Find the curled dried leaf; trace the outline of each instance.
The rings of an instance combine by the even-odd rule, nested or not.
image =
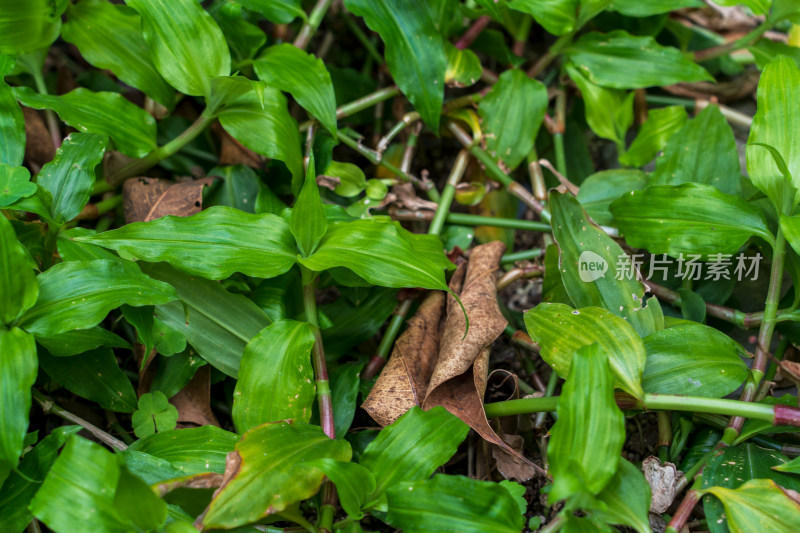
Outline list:
[[[123,192],[125,219],[127,223],[136,222],[146,222],[170,215],[186,217],[200,212],[202,208],[202,190],[213,182],[215,178],[211,177],[175,183],[170,181],[153,178],[140,177],[127,180],[124,185]]]

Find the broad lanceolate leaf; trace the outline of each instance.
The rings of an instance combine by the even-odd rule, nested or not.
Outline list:
[[[292,320],[280,320],[265,328],[247,344],[241,363],[234,393],[233,420],[239,433],[243,433],[263,423],[288,419],[309,422],[315,394],[314,375],[309,354],[314,343],[314,336],[309,323]]]
[[[590,514],[609,524],[625,525],[634,528],[640,533],[651,533],[648,516],[651,499],[651,489],[641,470],[624,458],[620,458],[617,471],[601,492],[597,495],[597,499],[603,502],[607,507],[602,510],[593,510]]]
[[[591,129],[600,137],[611,140],[622,147],[628,128],[633,124],[633,92],[605,88],[594,83],[572,63],[567,63],[566,68],[569,75],[579,88],[584,99],[584,103],[586,120]]]
[[[60,96],[39,94],[26,87],[19,87],[14,89],[16,97],[23,105],[37,109],[53,109],[65,123],[81,131],[105,135],[112,139],[117,149],[126,155],[133,157],[142,157],[156,147],[156,127],[154,118],[143,109],[128,101],[120,93],[106,92],[93,92],[87,89],[79,88]]]
[[[36,184],[30,181],[30,174],[27,168],[20,166],[9,166],[0,162],[0,207],[5,207],[15,203],[22,198],[26,198],[36,193],[37,189]]]
[[[714,186],[722,192],[735,195],[739,195],[741,171],[735,139],[731,128],[717,106],[709,106],[693,119],[687,122],[667,143],[663,155],[656,161],[656,168],[650,179],[650,185],[677,185],[689,182],[701,183]]]
[[[582,347],[597,342],[608,355],[609,363],[620,386],[636,397],[642,398],[643,394],[641,378],[645,366],[646,352],[640,337],[627,321],[602,308],[590,307],[576,310],[566,305],[557,303],[542,303],[525,313],[525,324],[532,339],[539,344],[542,358],[556,370],[560,376],[566,378],[570,373],[570,368],[575,352]]]
[[[502,162],[511,170],[517,167],[533,147],[534,142],[548,104],[547,90],[542,83],[529,77],[520,69],[512,69],[503,73],[497,82],[481,102],[479,108],[481,123],[485,135],[487,151]]]
[[[0,398],[0,402],[3,406],[3,411],[0,415],[0,485],[5,480],[11,470],[16,468],[18,460],[23,450],[23,443],[28,427],[29,413],[31,405],[31,396],[30,389],[36,378],[38,367],[34,337],[18,328],[4,329],[0,328]]]
[[[303,186],[292,210],[289,226],[291,232],[294,236],[300,253],[304,256],[311,255],[325,234],[328,226],[328,222],[317,185],[313,154],[308,163],[308,168]]]
[[[227,44],[221,31],[211,16],[195,0],[127,0],[127,4],[139,12],[142,19],[142,30],[156,68],[167,82],[184,94],[196,96],[209,96],[211,77],[228,75],[230,71],[230,56]]]
[[[167,216],[150,222],[140,222],[129,224],[119,229],[76,239],[81,242],[87,242],[130,254],[138,259],[152,262],[165,261],[186,272],[211,279],[224,279],[236,272],[255,277],[270,278],[286,272],[295,262],[295,243],[285,220],[275,215],[266,214],[256,215],[217,205],[190,217]]]
[[[40,344],[45,347],[50,354],[56,356],[71,356],[83,353],[99,347],[121,348],[132,349],[129,343],[117,335],[105,329],[96,326],[91,328],[67,331],[51,336],[38,336],[36,340]]]
[[[270,46],[254,63],[254,69],[259,79],[266,81],[269,85],[290,93],[300,105],[319,120],[321,124],[335,136],[336,132],[336,102],[331,79],[323,61],[288,43]]]
[[[97,68],[110,70],[121,80],[127,84],[140,90],[166,107],[171,108],[175,98],[175,92],[164,80],[156,69],[150,56],[150,50],[142,34],[141,19],[136,11],[121,5],[116,5],[104,0],[89,0],[70,5],[67,22],[63,25],[62,36],[66,41],[76,45],[81,52],[81,56]]]
[[[22,164],[24,156],[26,138],[23,113],[16,101],[13,91],[2,79],[7,73],[0,67],[0,163],[12,167]]]
[[[602,307],[627,320],[640,335],[644,336],[663,328],[663,315],[658,301],[653,298],[644,303],[644,287],[636,278],[630,263],[625,264],[626,254],[618,244],[601,230],[590,222],[574,197],[556,192],[550,193],[553,233],[560,249],[560,266],[563,283],[572,302],[579,308],[593,306]]]
[[[9,220],[3,216],[0,216],[0,325],[8,324],[15,320],[25,311],[34,305],[39,292],[39,287],[33,269],[33,265],[23,245],[18,241],[14,230]]]
[[[239,439],[238,435],[213,426],[204,426],[197,428],[191,428],[162,432],[137,440],[126,451],[144,453],[167,461],[184,475],[191,475],[209,472],[224,473],[227,454],[232,451]]]
[[[721,332],[711,327],[698,324],[677,326],[656,332],[642,339],[647,352],[647,360],[642,381],[645,392],[652,393],[673,394],[720,398],[736,390],[746,380],[748,369],[738,354],[743,350],[737,343]]]
[[[305,258],[299,258],[298,262],[313,271],[321,271],[343,266],[373,284],[386,287],[416,287],[447,290],[443,272],[452,266],[443,253],[440,239],[425,235],[414,235],[400,227],[397,223],[371,219],[364,219],[350,222],[336,222],[331,224],[315,253]]]
[[[88,202],[95,182],[95,168],[102,160],[108,140],[106,136],[90,133],[73,133],[66,138],[52,161],[43,166],[37,178],[37,183],[52,194],[51,216],[57,222],[61,223],[69,221],[76,217]]]
[[[136,394],[128,378],[120,368],[112,350],[108,348],[98,348],[85,353],[69,357],[56,357],[40,350],[39,358],[42,369],[55,381],[75,394],[98,404],[102,407],[117,412],[132,413],[137,407]]]
[[[794,216],[781,216],[780,221],[784,236],[795,251],[800,250],[800,215],[796,215]]]
[[[261,14],[271,22],[279,24],[288,24],[298,17],[303,19],[307,19],[305,12],[302,8],[302,0],[239,0],[238,3],[248,9]]]
[[[464,476],[437,474],[433,478],[401,483],[390,488],[388,492],[389,510],[387,521],[394,526],[402,529],[403,533],[421,533],[433,531],[457,531],[461,533],[519,533],[523,526],[523,516],[514,498],[506,488],[497,483],[472,479]]]
[[[727,519],[727,524],[733,533],[748,533],[756,531],[763,533],[784,533],[795,530],[800,520],[800,505],[792,499],[773,481],[764,479],[753,479],[734,490],[721,487],[712,487],[704,490],[703,492],[712,494],[721,500],[724,506]]]
[[[0,0],[0,54],[18,55],[41,49],[48,46],[58,37],[61,26],[61,16],[68,2],[58,2],[50,0],[27,0],[23,2],[16,0]]]
[[[634,190],[644,189],[647,181],[644,172],[634,169],[612,169],[598,172],[586,178],[581,184],[577,198],[589,217],[599,225],[612,225],[613,217],[609,209],[610,204],[624,194]]]
[[[437,133],[444,94],[444,83],[447,64],[443,41],[434,24],[428,3],[423,0],[403,0],[399,2],[387,0],[345,0],[345,7],[354,14],[363,17],[368,27],[379,34],[385,45],[385,56],[388,67],[399,88],[408,98],[420,114],[425,123]]]
[[[699,0],[648,0],[646,3],[639,0],[613,0],[610,9],[617,11],[627,16],[636,17],[644,17],[666,13],[682,8],[689,7],[703,7],[703,3]]]
[[[366,502],[367,497],[375,490],[375,479],[371,472],[361,465],[356,463],[339,461],[328,458],[312,461],[310,465],[322,470],[325,474],[336,486],[337,494],[340,503],[349,516],[357,520],[363,518],[364,514],[361,509]]]
[[[668,139],[681,129],[687,118],[686,109],[682,106],[671,106],[650,110],[647,120],[641,127],[635,139],[626,152],[620,154],[619,159],[621,164],[638,167],[643,166],[650,162],[667,143]]]
[[[573,357],[571,374],[563,386],[558,406],[558,420],[551,430],[551,439],[548,448],[548,458],[553,480],[549,501],[554,502],[585,491],[596,495],[607,485],[617,470],[625,437],[625,419],[614,399],[613,376],[608,365],[608,354],[598,343],[577,349]]]
[[[282,161],[293,175],[292,188],[295,193],[299,192],[303,173],[301,142],[297,124],[288,111],[286,98],[281,92],[260,82],[252,82],[243,78],[235,82],[225,81],[232,78],[216,78],[212,84],[212,90],[225,91],[224,106],[218,114],[221,125],[232,136],[246,147],[264,156]],[[247,91],[240,87],[233,87],[233,83],[239,85],[246,83]]]
[[[761,211],[738,197],[723,193],[709,185],[687,183],[679,186],[652,186],[642,191],[635,191],[623,196],[611,205],[611,211],[628,244],[636,248],[645,248],[654,254],[667,254],[676,257],[682,254],[698,254],[705,258],[718,254],[735,254],[751,236],[758,236],[771,243],[774,239],[767,226]]]
[[[36,304],[21,319],[20,326],[32,333],[49,336],[73,329],[87,328],[96,325],[113,309],[124,303],[135,306],[160,304],[174,300],[177,296],[173,288],[166,284],[152,279],[141,273],[135,265],[108,260],[66,262],[58,264],[39,276],[40,293]]]
[[[372,471],[376,481],[376,489],[371,499],[376,500],[382,496],[387,489],[402,481],[415,481],[428,478],[437,468],[449,460],[455,452],[469,430],[467,425],[441,407],[436,407],[428,411],[423,411],[418,407],[413,407],[392,424],[383,429],[367,447],[360,460],[360,464]]]
[[[246,344],[271,322],[264,312],[245,296],[228,292],[221,284],[178,272],[164,263],[142,265],[145,272],[152,277],[170,284],[177,292],[179,300],[156,307],[155,315],[169,327],[181,332],[202,357],[216,368],[228,375],[236,377]]]
[[[319,427],[302,423],[277,422],[264,424],[248,431],[236,446],[233,458],[226,469],[226,478],[230,479],[216,494],[201,520],[204,527],[228,529],[255,521],[265,516],[283,511],[287,506],[312,496],[318,489],[324,477],[323,472],[307,463],[314,460],[328,458],[340,461],[349,461],[352,453],[348,442],[328,438]]]
[[[546,32],[556,35],[562,35],[575,30],[578,0],[509,0],[508,5],[511,9],[527,13],[533,16],[536,21],[548,31]]]
[[[782,157],[791,175],[791,183],[795,189],[800,188],[800,144],[794,141],[794,137],[800,128],[800,117],[797,113],[795,104],[800,96],[800,70],[793,60],[784,56],[779,56],[765,67],[760,78],[757,93],[757,109],[748,139],[747,156],[747,168],[748,174],[754,185],[771,199],[779,211],[783,210],[784,196],[789,194],[785,180],[772,155],[762,146],[749,146],[754,143],[762,143],[773,147]],[[790,198],[796,204],[795,198]]]
[[[617,30],[606,34],[593,32],[584,35],[565,50],[565,54],[576,67],[592,82],[603,87],[626,89],[668,85],[680,82],[714,80],[704,69],[687,58],[676,48],[659,45],[652,36],[636,37],[622,30]]]

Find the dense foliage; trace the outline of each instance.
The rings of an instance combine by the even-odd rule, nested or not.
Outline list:
[[[800,3],[793,0],[431,0],[125,0],[0,0],[0,531],[108,532],[259,531],[549,532],[670,531],[792,532],[800,529],[800,410],[797,396],[800,307],[800,143]]]

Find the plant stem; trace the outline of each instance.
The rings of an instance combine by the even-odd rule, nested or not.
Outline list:
[[[455,48],[462,50],[470,46],[491,21],[491,17],[484,15],[476,19],[463,35],[455,42]]]
[[[47,123],[47,127],[54,145],[57,150],[60,147],[62,142],[59,124],[55,114],[51,109],[45,109],[45,116]],[[48,91],[41,71],[34,69],[31,72],[38,92],[43,95],[48,95]]]
[[[188,144],[209,127],[213,121],[213,117],[208,117],[203,113],[183,132],[177,137],[163,146],[156,148],[144,157],[134,161],[123,167],[105,178],[112,188],[117,186],[127,179],[141,174],[177,152],[182,148]]]
[[[508,218],[498,218],[486,216],[462,213],[447,213],[446,222],[452,224],[470,226],[481,226],[496,227],[538,232],[548,232],[552,229],[549,224],[541,222]],[[402,221],[428,221],[433,219],[434,214],[429,211],[390,210],[390,214],[394,219]]]
[[[336,113],[337,119],[341,119],[373,106],[379,102],[384,101],[400,94],[399,88],[392,86],[381,89],[363,97],[348,103],[338,108]]]
[[[362,379],[368,380],[375,376],[387,361],[395,340],[406,317],[413,303],[413,299],[408,298],[399,303],[384,333],[376,353],[370,360],[366,368],[362,373]]]
[[[705,61],[727,54],[731,52],[748,46],[754,41],[761,37],[764,33],[770,29],[772,25],[771,21],[767,20],[742,37],[730,42],[698,51],[694,52],[694,60],[699,63]]]
[[[56,405],[54,401],[35,389],[31,389],[33,398],[39,403],[45,414],[53,414],[69,422],[79,425],[88,431],[100,441],[112,448],[122,451],[127,450],[127,445],[123,442],[85,420],[62,408]]]
[[[534,78],[540,74],[558,55],[563,48],[570,43],[575,33],[574,31],[563,35],[557,39],[544,55],[542,55],[539,59],[527,73],[529,77]]]
[[[551,373],[548,379],[544,395],[544,397],[548,398],[552,398],[555,391],[558,381],[558,376],[555,370],[551,369]],[[539,428],[543,426],[546,414],[545,412],[541,412],[537,414],[536,419],[534,423],[534,427]],[[552,415],[554,419],[557,419],[557,415],[554,411]]]
[[[116,195],[93,204],[87,204],[75,218],[77,220],[95,219],[108,212],[122,205],[123,199],[122,194]]]
[[[384,58],[364,32],[347,12],[343,17],[345,24],[364,48],[370,58],[379,66],[384,63]]]
[[[566,179],[567,171],[564,142],[565,122],[566,94],[563,84],[559,89],[555,103],[555,128],[552,134],[556,159],[556,167],[561,175]]]
[[[345,144],[363,156],[371,162],[376,165],[382,166],[394,174],[403,181],[408,182],[412,182],[424,189],[425,185],[419,178],[410,175],[383,159],[381,155],[363,145],[358,141],[354,140],[343,132],[340,132],[339,139]]]
[[[315,339],[312,356],[312,361],[314,369],[321,426],[325,434],[331,438],[335,438],[335,428],[333,414],[331,393],[326,363],[320,330],[316,300],[316,288],[318,275],[303,268],[303,298],[306,320],[311,324]]]
[[[669,461],[669,450],[672,439],[671,413],[667,411],[660,411],[657,413],[658,431],[658,450],[659,460],[663,463]]]
[[[535,259],[540,257],[544,254],[544,250],[537,248],[527,250],[506,254],[501,257],[501,263],[504,264],[512,263],[517,261],[521,261]]]
[[[383,153],[388,147],[392,140],[404,129],[415,122],[420,119],[420,114],[415,111],[407,113],[381,138],[377,144],[376,149],[379,153]]]
[[[300,49],[305,49],[308,45],[313,35],[319,26],[332,2],[332,0],[318,0],[302,27],[293,44]]]
[[[451,207],[455,192],[457,186],[463,176],[467,166],[468,160],[468,152],[463,148],[458,154],[440,198],[439,204],[433,219],[429,227],[428,234],[439,235],[444,227],[445,221]]]

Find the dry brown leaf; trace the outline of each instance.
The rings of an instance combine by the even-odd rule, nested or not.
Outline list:
[[[654,513],[663,513],[670,507],[676,495],[676,486],[683,477],[683,473],[681,473],[673,463],[667,462],[662,465],[658,457],[650,456],[643,461],[642,467],[644,475],[651,488],[652,494],[652,498],[650,506],[650,511]]]
[[[210,185],[216,179],[212,177],[176,183],[155,178],[138,177],[129,179],[125,183],[123,189],[125,219],[127,223],[142,221],[146,222],[169,215],[180,216],[189,216],[200,212],[202,205],[202,194],[203,188]]]
[[[263,160],[261,156],[245,147],[224,130],[219,123],[215,123],[212,129],[220,139],[219,165],[235,165],[240,164],[254,168],[261,168]]]
[[[156,484],[154,488],[158,495],[163,498],[167,494],[172,491],[179,488],[204,489],[218,488],[223,482],[223,475],[215,472],[205,472],[197,474],[178,478],[174,480],[170,480]]]
[[[55,147],[51,136],[38,112],[32,109],[22,106],[25,124],[26,143],[25,148],[25,157],[27,161],[40,167],[54,158],[55,154]]]
[[[392,192],[395,196],[394,205],[401,208],[407,209],[412,211],[425,210],[435,211],[438,206],[435,202],[424,200],[418,197],[412,183],[400,183],[392,187]]]
[[[319,187],[324,187],[332,191],[334,191],[341,183],[341,178],[336,176],[318,175],[317,178],[317,183]]]
[[[438,355],[440,332],[439,325],[441,316],[444,309],[445,295],[440,290],[430,293],[421,304],[417,312],[408,322],[408,327],[397,340],[389,360],[369,394],[362,407],[374,420],[383,426],[389,425],[414,405],[422,405],[429,380]]]
[[[511,454],[503,447],[491,443],[491,453],[495,460],[497,469],[505,478],[523,482],[530,480],[540,471],[536,465],[528,461],[521,461],[524,444],[524,438],[519,435],[502,435],[502,438],[510,448],[514,450],[517,454]]]
[[[221,427],[210,407],[210,366],[206,365],[197,370],[194,376],[185,387],[168,401],[177,408],[179,416],[177,422],[195,424],[199,426],[210,425]]]

